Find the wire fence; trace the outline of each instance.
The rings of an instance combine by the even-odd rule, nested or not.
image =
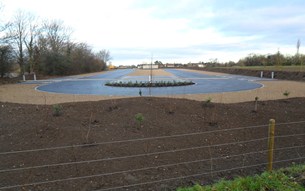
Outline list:
[[[0,190],[30,189],[39,190],[123,190],[147,190],[148,188],[160,190],[160,186],[172,188],[188,184],[189,181],[198,182],[211,180],[238,175],[251,174],[263,171],[269,163],[266,157],[271,149],[267,147],[269,138],[268,131],[269,124],[262,125],[222,129],[200,132],[195,132],[162,136],[100,142],[89,144],[66,145],[54,147],[6,151],[0,153],[0,160],[4,161],[0,166]],[[297,122],[281,123],[276,124],[275,145],[272,149],[274,157],[272,161],[275,167],[282,167],[294,163],[305,163],[305,120]],[[141,149],[136,149],[132,147],[127,151],[113,155],[104,151],[115,150],[125,144],[137,144]],[[212,139],[223,135],[232,137],[229,142],[216,141]],[[154,149],[155,145],[151,144],[151,141],[162,141],[165,147]],[[45,161],[34,161],[36,155],[45,156]],[[244,132],[245,137],[235,137],[234,132],[239,132]],[[3,159],[13,158],[19,155],[22,161],[7,160]],[[103,153],[101,158],[99,154],[88,156],[87,149],[92,153]],[[177,140],[183,143],[187,141],[188,145],[177,144]],[[60,162],[54,160],[54,155],[60,158]],[[247,138],[250,133],[252,138]],[[151,151],[147,149],[150,145]],[[86,159],[81,160],[84,155]]]

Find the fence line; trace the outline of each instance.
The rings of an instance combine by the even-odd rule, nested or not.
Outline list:
[[[276,126],[283,125],[296,124],[298,124],[305,123],[305,121],[299,121],[295,122],[290,122],[280,123],[276,123]]]
[[[144,141],[161,139],[174,138],[182,137],[187,136],[192,136],[206,134],[231,131],[260,127],[268,127],[268,125],[258,125],[256,126],[251,126],[243,127],[214,130],[213,131],[197,132],[189,133],[172,135],[164,136],[151,137],[143,138],[130,139],[124,140],[113,141],[94,143],[88,144],[84,144],[70,145],[66,146],[52,147],[36,149],[13,151],[1,152],[0,155],[15,154],[31,152],[47,151],[54,150],[65,149],[81,147],[87,147],[100,145],[111,144],[124,143],[131,142]]]
[[[67,146],[52,147],[46,148],[34,149],[24,150],[14,151],[0,152],[0,155],[13,154],[23,153],[32,152],[46,151],[64,149],[80,147],[85,147],[101,145],[110,144],[125,143],[129,142],[144,141],[161,139],[172,138],[176,138],[185,136],[189,136],[214,133],[220,132],[224,132],[237,130],[248,129],[259,127],[268,127],[268,123],[267,125],[259,125],[242,127],[234,128],[221,129],[217,130],[201,132],[197,132],[181,134],[164,136],[151,137],[143,138],[132,139],[113,141],[103,142],[87,144],[67,145]],[[275,125],[279,125],[298,124],[305,123],[305,121],[299,121],[297,122],[278,123]]]
[[[106,161],[113,160],[124,159],[137,157],[141,157],[153,155],[164,154],[178,152],[192,150],[200,149],[204,148],[217,147],[229,145],[240,144],[250,143],[253,142],[266,140],[269,138],[265,137],[264,138],[248,140],[249,141],[232,142],[219,144],[200,146],[196,147],[192,147],[180,149],[176,149],[172,150],[164,151],[149,153],[140,154],[134,155],[130,155],[119,157],[106,158],[93,160],[80,161],[54,164],[48,165],[44,165],[29,167],[20,168],[10,169],[0,170],[0,173],[5,172],[22,170],[26,170],[39,168],[50,167],[59,166],[76,164],[89,163]]]
[[[239,167],[227,169],[220,170],[212,172],[201,173],[190,175],[177,177],[165,179],[153,181],[145,182],[143,183],[131,184],[123,186],[114,187],[102,189],[96,190],[94,191],[103,191],[119,189],[132,187],[141,186],[149,184],[153,184],[163,182],[171,181],[179,179],[183,179],[200,176],[208,175],[212,173],[219,173],[229,171],[238,170],[247,168],[251,168],[261,166],[269,164],[267,163],[260,163],[260,164],[244,166],[243,167]],[[305,159],[305,157],[299,157],[299,158],[283,160],[279,161],[275,161],[274,163],[279,163]]]
[[[148,167],[137,169],[127,170],[123,171],[119,171],[108,173],[104,173],[92,175],[84,176],[74,177],[63,179],[59,179],[47,181],[44,181],[32,183],[20,185],[11,186],[9,187],[5,187],[6,188],[13,188],[27,186],[32,186],[44,184],[54,183],[66,181],[77,180],[81,179],[99,177],[104,176],[108,176],[117,174],[128,173],[132,172],[149,170],[154,169],[162,168],[180,165],[187,164],[203,162],[212,160],[210,158],[185,162],[162,165],[152,167]],[[214,158],[214,160],[220,159],[223,158],[225,159],[227,157],[216,157],[218,158]],[[254,154],[258,152],[249,152],[251,153],[246,153],[246,156],[248,154]],[[235,155],[238,156],[244,156],[245,154],[238,154],[240,155]],[[2,188],[0,188],[0,189],[4,188],[3,186]]]
[[[175,149],[164,151],[148,153],[139,154],[123,156],[119,157],[113,157],[98,159],[69,162],[58,163],[45,165],[41,165],[28,167],[19,168],[9,169],[0,170],[0,173],[16,171],[26,170],[42,168],[60,166],[71,165],[87,163],[87,164],[97,162],[107,161],[123,159],[139,157],[143,157],[153,155],[157,155],[184,151],[201,149],[205,148],[218,147],[230,145],[239,144],[251,143],[252,142],[267,140],[268,139],[266,136],[265,138],[255,139],[244,141],[235,142],[231,142],[219,144],[201,146],[195,147],[191,147],[179,149]],[[286,149],[298,148],[299,146],[294,146],[296,147],[283,147],[284,149],[288,148]],[[291,137],[292,136],[289,135],[285,136],[279,136],[275,138]],[[298,134],[295,136],[301,136],[305,135],[305,133],[303,134]],[[276,151],[281,149],[283,148],[278,148],[273,150]],[[304,145],[301,146],[302,148]]]
[[[52,180],[48,181],[44,181],[31,183],[21,185],[17,185],[2,187],[0,187],[0,191],[2,189],[8,189],[21,187],[30,186],[34,186],[44,184],[56,183],[60,182],[77,180],[82,179],[99,177],[104,176],[109,176],[118,174],[129,173],[133,172],[149,170],[154,169],[163,168],[181,165],[204,162],[208,161],[215,160],[227,159],[228,156],[224,156],[220,157],[214,157],[198,160],[189,161],[185,162],[174,163],[156,166],[142,168],[129,170],[119,171],[107,173],[103,173],[99,174],[85,176],[73,177],[69,178]],[[268,150],[261,150],[263,151],[258,151],[245,153],[241,154],[231,155],[228,157],[232,158],[249,155],[252,155],[258,153],[262,154],[266,152],[268,152]],[[276,149],[273,151],[292,149],[305,147],[305,145],[301,145],[303,146],[289,147],[288,147]],[[305,159],[305,157],[298,157],[300,158],[288,159],[291,160],[296,160]],[[207,174],[215,173],[218,173],[218,171],[211,171]],[[259,166],[265,164],[269,164],[267,163],[260,163]]]
[[[211,165],[213,160],[218,160],[243,156],[258,154],[256,153],[263,154],[269,151],[268,150],[264,150],[239,154],[214,157],[212,155],[208,158],[197,160],[174,163],[166,164],[157,166],[153,166],[129,170],[111,172],[91,175],[74,177],[36,182],[24,184],[15,185],[0,187],[0,190],[31,186],[77,180],[89,178],[94,178],[98,177],[115,175],[119,174],[156,169],[202,162],[210,161]],[[35,166],[0,170],[0,173],[6,173],[27,170],[51,167],[70,165],[82,164],[86,163],[87,164],[96,162],[109,161],[121,159],[125,159],[139,157],[143,157],[152,155],[156,155],[179,152],[206,148],[219,147],[238,144],[244,144],[254,142],[267,140],[269,138],[266,137],[242,141],[237,141],[226,143],[192,147],[155,152],[131,155],[117,157],[88,160],[69,162],[50,164]],[[221,132],[249,129],[257,127],[268,127],[268,125],[258,125],[256,126],[252,126],[222,129],[202,132],[197,132],[164,136],[151,137],[104,142],[89,144],[83,144],[67,146],[52,147],[46,148],[25,150],[2,152],[0,155],[3,155],[44,151],[64,149],[80,147],[84,147],[108,144],[124,143],[140,141],[156,140],[159,139],[174,138],[198,135]],[[252,167],[265,165],[269,163],[266,162],[257,164],[227,169],[213,171],[212,168],[207,172],[203,173],[165,179],[140,183],[108,188],[98,190],[101,191],[132,187],[174,180],[206,175],[216,173],[233,170],[250,168]],[[305,147],[305,145],[296,145],[298,146],[282,147],[273,150],[275,151],[297,149]],[[304,136],[304,132],[299,134],[294,134],[278,135],[274,138],[282,138]],[[303,160],[305,157],[299,154],[298,158],[275,161],[273,163],[277,163],[291,161]],[[281,123],[275,125],[299,124],[305,123],[305,121]]]
[[[296,136],[304,136],[305,134],[305,133],[301,134],[297,134],[283,135],[279,135],[273,137],[275,138],[284,138]]]

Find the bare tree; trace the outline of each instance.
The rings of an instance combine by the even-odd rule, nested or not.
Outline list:
[[[50,74],[63,74],[67,73],[69,69],[69,65],[67,62],[67,45],[69,44],[70,40],[69,41],[72,31],[72,30],[64,26],[62,21],[53,20],[51,21],[43,21],[43,26],[38,38],[38,45],[40,53],[41,59],[41,64],[43,69],[45,73]]]
[[[1,3],[0,1],[0,45],[7,45],[7,43],[11,40],[11,36],[7,33],[7,29],[9,28],[10,24],[9,22],[6,22],[1,19],[3,17],[1,17],[3,13],[4,12],[2,12],[4,8],[2,7],[4,7]]]
[[[52,20],[54,21],[45,21],[43,25],[43,37],[46,38],[48,48],[52,51],[58,53],[64,47],[65,47],[66,42],[69,42],[71,34],[72,34],[72,30],[64,26],[62,21]]]
[[[38,68],[35,66],[34,53],[36,44],[37,46],[37,42],[39,31],[39,26],[37,20],[37,18],[33,15],[28,15],[27,20],[28,18],[28,29],[27,34],[24,38],[23,40],[25,45],[26,45],[28,56],[29,72],[32,73],[34,72],[34,68]]]
[[[26,13],[21,11],[18,11],[14,17],[12,22],[9,28],[11,36],[13,36],[14,41],[17,47],[16,52],[17,61],[20,67],[22,75],[25,71],[25,57],[23,45],[24,45],[24,39],[26,38],[27,32],[28,21],[28,17]]]
[[[13,63],[13,55],[12,48],[9,44],[10,39],[11,41],[11,37],[12,36],[8,35],[7,30],[9,26],[9,23],[4,22],[1,18],[3,17],[0,17],[0,77],[4,77],[5,74],[9,72]],[[2,15],[3,7],[3,5],[0,1],[0,15]]]
[[[102,60],[106,65],[108,61],[112,60],[112,57],[110,55],[110,51],[105,49],[102,50],[97,53],[98,58]]]

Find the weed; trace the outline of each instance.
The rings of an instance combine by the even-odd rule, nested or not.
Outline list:
[[[290,94],[290,92],[286,90],[283,94],[284,96],[288,98],[288,97]]]
[[[58,116],[62,115],[62,111],[63,109],[62,105],[56,104],[54,105],[53,106],[53,116]]]
[[[209,97],[204,101],[203,100],[202,107],[212,107],[212,99],[213,98]]]
[[[138,123],[140,128],[141,126],[142,128],[142,124],[145,118],[144,117],[142,113],[138,113],[135,115],[135,119]]]
[[[283,94],[284,97],[285,95],[286,99],[288,99],[288,97],[290,94],[290,92],[286,90],[285,91]],[[284,100],[284,102],[288,103],[290,101],[288,100]]]

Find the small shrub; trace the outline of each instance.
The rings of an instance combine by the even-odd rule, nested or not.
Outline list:
[[[202,107],[212,107],[212,98],[210,97],[208,98],[204,101],[203,100]]]
[[[53,108],[53,116],[58,116],[62,115],[62,111],[63,109],[62,105],[56,104],[52,106]]]
[[[283,94],[286,98],[287,97],[290,95],[290,92],[286,90]]]
[[[142,124],[145,118],[144,117],[142,113],[138,113],[135,115],[135,119],[138,123],[140,128],[141,126],[142,128]]]

